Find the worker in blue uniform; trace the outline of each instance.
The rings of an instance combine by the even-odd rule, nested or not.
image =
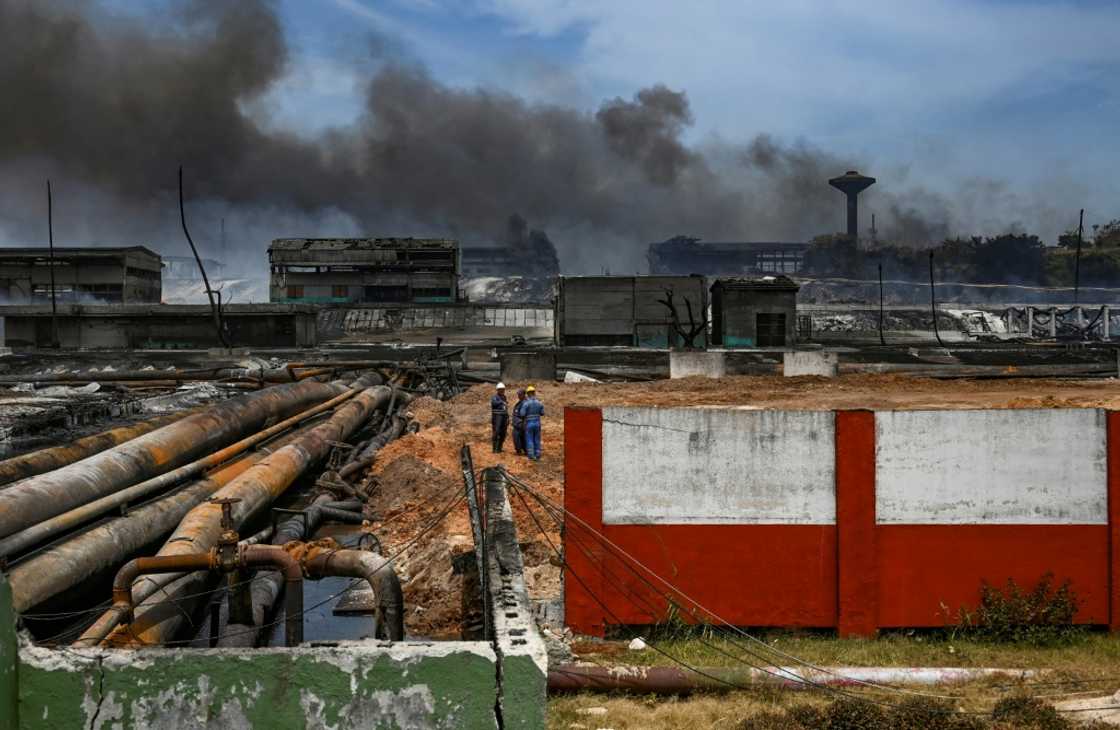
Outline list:
[[[526,388],[527,399],[521,409],[525,422],[526,450],[530,459],[539,461],[541,454],[541,418],[544,414],[544,406],[537,398],[535,387],[531,385]]]
[[[517,389],[518,402],[514,405],[512,412],[511,429],[516,454],[521,455],[527,455],[526,445],[524,416],[522,412],[522,408],[527,401],[525,388]]]
[[[504,383],[499,382],[496,387],[496,391],[490,400],[492,435],[492,449],[494,453],[501,453],[506,436],[509,420],[508,405],[506,397]]]

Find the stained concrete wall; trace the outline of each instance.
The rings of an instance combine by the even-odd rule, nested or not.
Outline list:
[[[19,728],[223,728],[432,728],[495,727],[494,656],[488,645],[477,642],[448,642],[415,646],[380,646],[366,641],[328,647],[242,650],[56,650],[23,645],[20,650],[19,683]]]
[[[548,662],[546,647],[534,621],[524,577],[524,566],[504,476],[498,468],[484,470],[483,477],[486,500],[487,579],[492,611],[493,643],[498,659],[498,707],[505,728],[540,728],[545,726]]]
[[[1107,524],[1107,453],[1105,412],[1093,409],[906,411],[876,413],[876,514],[879,524]]]
[[[839,355],[834,352],[812,351],[792,351],[783,353],[783,375],[787,377],[804,376],[814,376],[835,377],[838,372]]]
[[[602,410],[603,428],[603,521],[608,524],[637,523],[830,524],[835,522],[834,463],[834,417],[831,411],[767,411],[726,408],[688,408],[609,407]]]
[[[680,351],[672,350],[670,354],[670,378],[675,379],[699,376],[699,377],[718,378],[724,377],[727,373],[726,353],[721,351]]]
[[[319,314],[319,330],[328,334],[357,335],[432,329],[496,328],[524,330],[527,336],[551,336],[553,329],[553,309],[545,307],[521,306],[499,306],[476,304],[463,304],[451,306],[422,306],[410,305],[345,308],[326,310]]]

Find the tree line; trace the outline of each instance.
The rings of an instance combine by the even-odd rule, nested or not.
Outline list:
[[[878,274],[878,265],[882,265],[884,278],[923,281],[928,278],[929,252],[934,252],[936,276],[939,280],[974,283],[995,283],[1058,287],[1074,286],[1077,234],[1075,229],[1060,235],[1057,246],[1048,246],[1038,236],[1024,233],[1009,233],[988,237],[973,236],[949,238],[930,248],[917,248],[886,241],[859,244],[842,234],[814,237],[804,259],[803,272],[809,275],[873,280]],[[1120,286],[1120,218],[1086,231],[1082,241],[1079,278],[1081,287],[1103,287]]]

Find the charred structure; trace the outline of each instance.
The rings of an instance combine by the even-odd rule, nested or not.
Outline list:
[[[129,247],[54,247],[53,276],[55,293],[58,303],[103,304],[158,303],[162,299],[161,256],[142,245]],[[49,304],[51,300],[51,258],[47,247],[26,247],[22,248],[0,248],[0,304]]]
[[[345,304],[350,303],[450,303],[458,299],[459,247],[458,241],[446,239],[385,238],[299,238],[274,240],[269,249],[270,275],[270,301],[288,303]]]
[[[649,244],[647,255],[650,275],[678,275],[697,274],[707,276],[724,276],[770,274],[793,274],[801,272],[804,254],[809,248],[809,243],[797,242],[702,242],[698,237],[676,236],[662,242]]]

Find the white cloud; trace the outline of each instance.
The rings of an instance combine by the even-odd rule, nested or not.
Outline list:
[[[505,22],[513,32],[547,37],[578,28],[585,34],[579,56],[582,70],[607,87],[622,89],[659,81],[688,90],[702,116],[728,132],[742,128],[744,122],[813,132],[831,127],[839,116],[863,111],[906,118],[947,111],[953,105],[974,104],[1022,85],[1060,85],[1076,79],[1082,66],[1120,64],[1120,46],[1115,40],[1120,24],[1120,3],[1104,5],[966,2],[962,0],[887,1],[786,0],[780,3],[736,0],[684,3],[673,0],[481,0],[479,7]]]

